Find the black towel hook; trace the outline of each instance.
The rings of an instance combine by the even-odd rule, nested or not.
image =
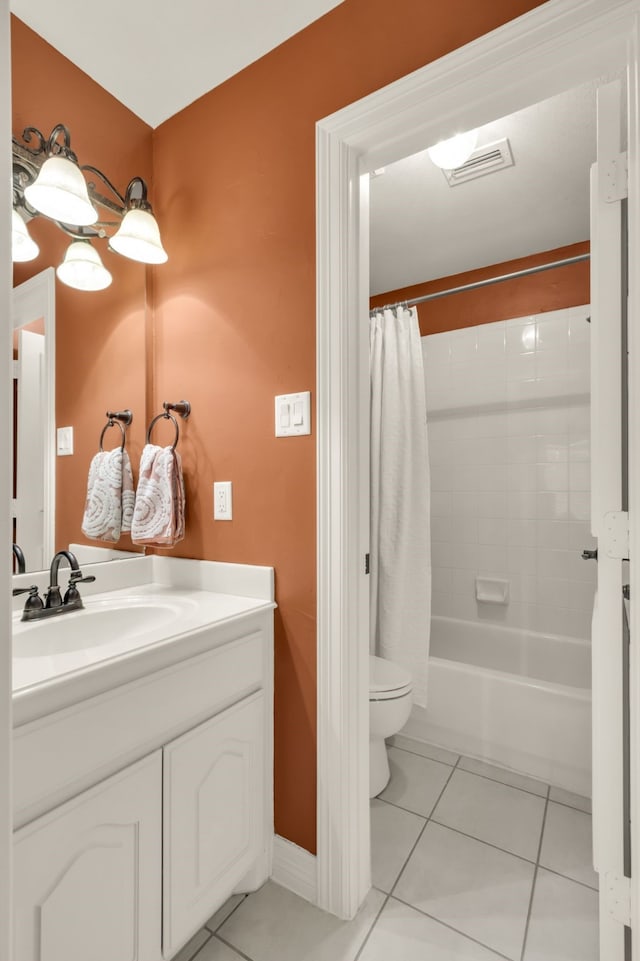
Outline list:
[[[189,402],[184,399],[176,403],[163,402],[163,413],[156,415],[152,420],[147,431],[146,442],[149,445],[151,432],[156,423],[162,419],[168,419],[173,422],[175,430],[175,435],[173,444],[170,449],[175,450],[177,446],[179,438],[179,431],[178,422],[171,412],[174,411],[181,417],[186,420],[189,416],[191,411],[191,406]]]
[[[120,449],[124,450],[126,439],[126,428],[132,423],[133,415],[130,409],[126,409],[123,411],[106,411],[107,422],[103,428],[100,437],[99,447],[101,452],[104,452],[103,443],[104,437],[106,432],[109,428],[117,425],[121,429],[122,441]]]

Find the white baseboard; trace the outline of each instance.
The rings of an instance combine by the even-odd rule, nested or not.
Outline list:
[[[273,846],[272,880],[313,904],[317,904],[317,857],[297,845],[275,834]]]

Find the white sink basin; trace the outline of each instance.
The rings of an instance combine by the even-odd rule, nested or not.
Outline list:
[[[13,658],[37,658],[93,649],[127,638],[130,642],[141,641],[145,636],[156,632],[159,627],[163,627],[174,633],[179,626],[174,622],[191,614],[196,605],[192,599],[184,597],[161,597],[129,596],[106,600],[86,601],[84,610],[57,615],[40,620],[14,623],[13,632]]]

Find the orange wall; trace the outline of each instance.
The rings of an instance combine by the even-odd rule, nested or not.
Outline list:
[[[194,407],[181,447],[188,487],[188,535],[174,553],[180,555],[275,566],[278,608],[276,616],[276,832],[314,852],[315,848],[316,746],[316,646],[315,437],[274,439],[274,394],[315,388],[315,121],[538,5],[537,0],[458,0],[452,5],[419,0],[347,0],[327,15],[163,124],[153,135],[156,211],[171,260],[153,276],[155,399],[187,397]],[[215,479],[233,481],[233,522],[212,522],[212,484]]]
[[[145,267],[108,252],[104,240],[95,245],[113,277],[113,284],[105,291],[91,293],[75,291],[56,280],[57,359],[56,364],[56,425],[74,425],[75,455],[57,458],[56,548],[67,547],[70,542],[88,542],[80,533],[90,458],[95,454],[106,409],[132,408],[134,415],[128,445],[134,468],[139,460],[147,420],[145,346],[147,320]],[[24,127],[35,126],[47,137],[56,123],[65,123],[70,129],[72,146],[81,163],[90,163],[106,173],[122,193],[134,174],[151,181],[151,128],[16,18],[11,17],[13,133],[19,139]],[[14,265],[14,285],[49,266],[58,266],[71,239],[42,217],[29,223],[29,231],[40,247],[40,256],[31,263]],[[114,428],[105,436],[105,446],[112,446],[120,433]]]
[[[474,290],[460,293],[417,305],[421,334],[424,335],[586,304],[590,302],[590,275],[589,260]],[[588,253],[590,245],[587,241],[498,264],[379,294],[370,299],[370,307],[376,307],[391,304],[540,265]]]

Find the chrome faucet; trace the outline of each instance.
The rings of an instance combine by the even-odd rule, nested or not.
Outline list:
[[[50,584],[44,599],[39,596],[37,586],[14,590],[13,594],[29,593],[23,612],[21,621],[36,620],[59,614],[82,609],[83,603],[77,587],[78,583],[88,583],[96,581],[94,575],[83,576],[76,557],[72,552],[63,550],[56,553],[52,561],[50,571]],[[60,564],[65,558],[69,562],[71,570],[68,587],[63,599],[58,582],[58,576]]]
[[[18,567],[17,574],[22,574],[26,572],[26,565],[25,556],[21,548],[16,543],[12,543],[12,551],[16,559]]]

